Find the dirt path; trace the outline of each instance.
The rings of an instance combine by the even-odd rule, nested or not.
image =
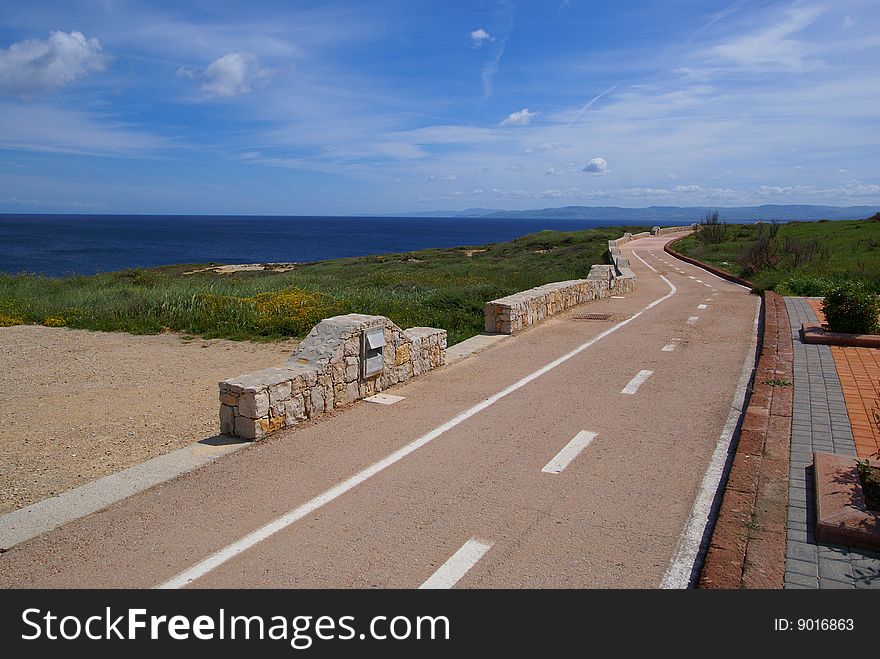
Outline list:
[[[0,515],[218,433],[217,382],[231,376],[283,363],[296,342],[266,344],[212,340],[185,340],[178,334],[146,336],[29,326],[0,328],[0,390],[3,396],[3,420],[0,426]]]

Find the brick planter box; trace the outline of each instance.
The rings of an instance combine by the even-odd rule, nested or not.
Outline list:
[[[815,452],[814,457],[817,514],[816,527],[816,538],[826,543],[857,547],[880,552],[880,512],[868,510],[855,459],[844,456],[821,452]],[[880,461],[870,460],[873,467],[880,467]]]

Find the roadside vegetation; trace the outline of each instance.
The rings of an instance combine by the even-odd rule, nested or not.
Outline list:
[[[639,232],[645,227],[617,227],[573,232],[544,231],[504,243],[334,260],[302,265],[288,272],[246,271],[224,274],[208,271],[186,274],[213,264],[183,265],[63,278],[0,274],[0,326],[30,323],[95,330],[151,334],[170,330],[207,338],[263,340],[303,336],[323,317],[352,312],[387,316],[402,327],[429,326],[447,329],[451,345],[483,331],[483,306],[489,300],[554,281],[586,277],[592,264],[606,262],[607,240],[619,237],[624,231]]]
[[[833,289],[845,283],[856,282],[876,294],[880,289],[880,213],[866,220],[739,224],[725,224],[716,212],[712,212],[703,220],[701,230],[676,244],[675,250],[750,280],[759,290],[774,289],[785,295],[824,296]]]

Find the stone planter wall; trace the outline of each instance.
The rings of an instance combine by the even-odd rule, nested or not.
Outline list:
[[[324,319],[314,328],[293,353],[284,367],[266,369],[220,382],[220,417],[221,433],[253,440],[377,393],[444,364],[447,344],[446,330],[419,327],[403,330],[385,317],[355,314]],[[378,375],[368,378],[361,376],[361,336],[364,330],[382,327],[386,343],[383,349],[384,366]]]

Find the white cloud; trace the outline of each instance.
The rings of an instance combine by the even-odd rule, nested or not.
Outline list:
[[[821,7],[797,7],[786,11],[786,19],[767,29],[742,36],[736,39],[714,46],[710,52],[721,60],[746,69],[759,70],[779,70],[791,72],[798,72],[815,66],[818,62],[807,59],[809,48],[804,42],[791,38],[795,34],[814,23],[823,11]]]
[[[607,173],[610,171],[606,160],[601,157],[597,157],[590,160],[582,170],[587,173],[594,175],[602,175]]]
[[[841,198],[875,197],[880,195],[880,185],[870,183],[866,184],[859,181],[853,181],[844,185],[832,188],[820,188],[811,185],[777,186],[764,185],[760,186],[758,194],[765,196],[797,197],[802,198],[806,197]]]
[[[202,80],[201,89],[210,96],[218,97],[229,97],[251,92],[257,86],[269,80],[273,74],[271,70],[260,67],[257,57],[250,53],[232,52],[222,56],[207,66],[203,71],[199,72],[189,67],[181,67],[178,71],[178,75],[187,77],[193,80]]]
[[[523,153],[530,154],[535,154],[567,147],[568,145],[563,144],[555,140],[550,140],[541,143],[535,146],[526,148]]]
[[[478,28],[477,30],[470,32],[470,36],[473,47],[476,48],[480,47],[485,42],[490,41],[494,41],[494,38],[482,28]]]
[[[69,110],[51,107],[40,103],[23,104],[16,102],[0,102],[0,149],[25,150],[29,151],[134,157],[176,145],[166,139],[140,130],[135,126],[122,123],[110,117],[94,115],[78,110]]]
[[[28,96],[51,91],[71,83],[93,71],[104,70],[106,58],[102,53],[102,48],[97,38],[87,39],[82,33],[75,31],[71,32],[53,31],[45,42],[33,39],[15,43],[5,50],[0,50],[0,93]]]
[[[104,207],[106,205],[101,202],[91,202],[71,201],[67,200],[61,201],[39,200],[33,199],[21,199],[13,195],[12,197],[0,198],[0,203],[14,205],[55,208],[92,209]]]
[[[519,111],[512,112],[508,117],[501,121],[499,125],[503,126],[510,125],[528,125],[533,117],[537,115],[537,112],[530,112],[527,107]]]

